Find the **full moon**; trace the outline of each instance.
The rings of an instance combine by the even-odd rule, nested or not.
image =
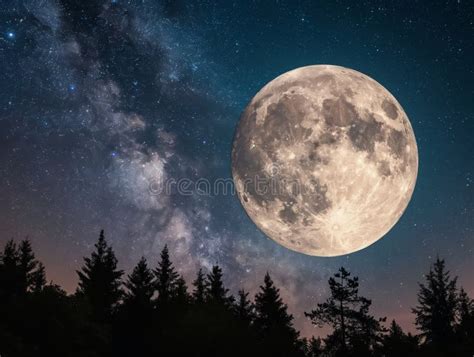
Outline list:
[[[351,253],[365,248],[383,237],[397,222],[408,205],[414,189],[418,170],[418,153],[414,133],[408,118],[400,104],[383,86],[371,78],[352,69],[329,65],[315,65],[292,70],[272,80],[257,93],[243,112],[234,137],[232,152],[232,172],[237,194],[246,212],[256,225],[270,238],[289,249],[313,256],[336,256]]]

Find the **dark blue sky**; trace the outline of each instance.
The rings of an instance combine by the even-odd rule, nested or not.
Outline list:
[[[473,191],[474,139],[473,6],[469,1],[424,2],[280,1],[105,1],[8,1],[3,1],[0,17],[0,58],[2,65],[0,88],[0,210],[1,242],[28,235],[48,268],[48,277],[73,291],[81,257],[89,253],[101,227],[116,250],[123,268],[129,270],[143,254],[154,263],[163,244],[168,243],[176,262],[186,276],[192,276],[199,264],[208,267],[216,261],[223,265],[229,286],[255,289],[268,269],[272,274],[306,334],[310,328],[302,323],[301,312],[312,307],[327,294],[326,279],[342,264],[361,278],[361,291],[373,299],[376,314],[397,317],[407,328],[412,320],[409,310],[414,304],[417,285],[436,255],[446,258],[448,266],[472,295],[474,286],[468,275],[474,267],[474,196]],[[349,67],[371,76],[388,89],[403,106],[414,128],[419,150],[419,175],[413,198],[401,220],[386,237],[363,251],[339,258],[316,258],[290,251],[265,238],[246,216],[235,196],[153,195],[148,188],[151,181],[162,178],[230,178],[230,144],[242,109],[265,83],[290,69],[311,64],[333,64]]]

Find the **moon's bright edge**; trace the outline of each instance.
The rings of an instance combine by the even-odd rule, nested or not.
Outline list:
[[[239,198],[247,214],[264,233],[279,244],[296,251],[315,256],[335,256],[351,253],[367,247],[381,238],[395,225],[408,205],[414,189],[418,170],[418,152],[413,129],[401,105],[381,84],[359,72],[338,66],[318,65],[295,69],[276,78],[258,92],[243,112],[235,134],[232,153],[232,174]]]

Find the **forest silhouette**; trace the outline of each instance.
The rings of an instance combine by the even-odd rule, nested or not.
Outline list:
[[[305,316],[315,325],[329,327],[330,333],[325,337],[302,338],[293,325],[293,318],[268,272],[264,277],[262,283],[253,300],[247,291],[240,290],[236,297],[230,294],[224,283],[222,270],[217,264],[207,273],[200,269],[190,287],[173,264],[167,246],[163,249],[156,266],[151,266],[143,257],[127,276],[117,266],[117,260],[112,247],[108,244],[102,231],[91,255],[84,258],[83,266],[77,271],[79,282],[75,293],[67,294],[59,285],[47,283],[44,265],[36,259],[29,240],[6,242],[0,255],[0,356],[192,356],[201,357],[248,356],[279,357],[356,356],[474,356],[474,302],[462,288],[458,288],[456,277],[451,277],[443,259],[437,258],[419,286],[417,306],[412,309],[419,334],[405,333],[396,322],[373,316],[370,311],[371,301],[360,294],[358,278],[342,267],[328,281],[330,293],[326,300],[316,304],[313,310],[305,312]]]

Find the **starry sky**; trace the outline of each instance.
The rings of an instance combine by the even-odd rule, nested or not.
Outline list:
[[[474,281],[469,277],[474,268],[474,139],[473,4],[465,0],[441,2],[317,1],[226,1],[27,0],[22,1],[2,0],[0,22],[0,244],[11,238],[31,238],[38,256],[46,265],[49,278],[73,293],[77,280],[75,271],[91,251],[102,227],[116,251],[122,269],[129,271],[142,255],[154,264],[166,243],[179,270],[190,280],[200,265],[208,268],[217,261],[223,268],[228,286],[235,292],[241,286],[254,292],[268,270],[273,276],[304,335],[318,333],[303,319],[303,311],[311,309],[327,295],[327,279],[342,264],[361,279],[361,293],[373,299],[373,313],[395,319],[413,332],[411,309],[415,304],[417,285],[437,254],[446,259],[449,268],[473,297]],[[285,249],[264,236],[248,218],[235,195],[155,194],[149,184],[164,179],[230,179],[230,153],[233,133],[243,108],[264,84],[288,70],[310,64],[333,64],[349,67],[369,75],[388,89],[398,100],[410,118],[417,139],[420,163],[418,179],[413,198],[401,220],[383,239],[362,251],[336,258],[311,257]]]

